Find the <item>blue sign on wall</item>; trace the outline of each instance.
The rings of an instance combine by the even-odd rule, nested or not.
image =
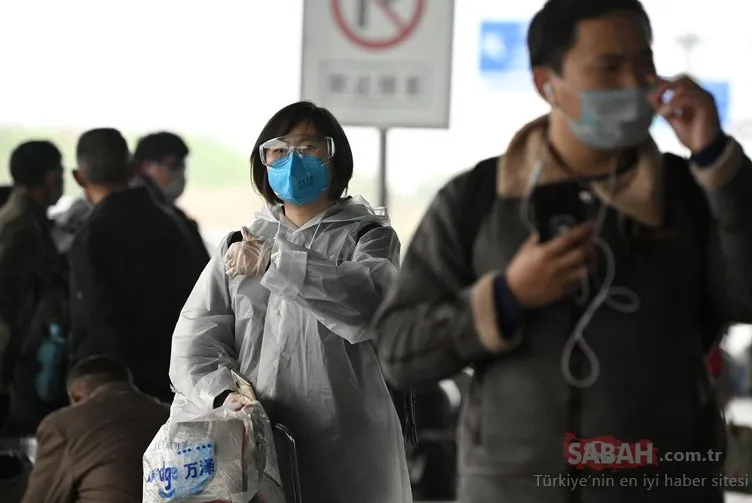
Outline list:
[[[701,85],[714,96],[720,117],[721,125],[725,128],[729,126],[730,90],[730,86],[729,82],[719,81],[701,81]]]
[[[525,70],[529,70],[529,62],[526,39],[528,22],[506,21],[482,21],[480,35],[480,55],[479,64],[481,74]]]

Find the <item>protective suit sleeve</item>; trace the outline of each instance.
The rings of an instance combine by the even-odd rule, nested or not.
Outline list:
[[[694,177],[704,190],[711,216],[708,220],[706,259],[706,300],[712,311],[716,339],[706,344],[708,349],[719,339],[725,326],[736,323],[752,324],[752,165],[737,141],[727,137],[725,147],[719,157],[707,166],[694,161],[691,166]]]
[[[431,383],[454,375],[470,364],[483,360],[494,354],[517,348],[523,324],[516,325],[514,333],[503,334],[497,310],[494,285],[501,271],[491,272],[478,279],[471,267],[460,229],[468,223],[463,221],[468,203],[462,199],[471,175],[468,171],[450,182],[438,193],[417,230],[403,262],[396,284],[378,313],[374,324],[378,337],[379,354],[385,374],[392,383],[403,388]]]
[[[354,344],[373,338],[370,324],[389,287],[396,277],[400,252],[400,243],[395,231],[389,226],[376,228],[365,234],[359,241],[350,260],[341,261],[298,246],[280,237],[275,238],[271,264],[261,281],[262,286],[288,300],[296,302],[310,311],[324,325],[334,333]]]
[[[235,390],[235,385],[229,369],[238,369],[238,354],[234,336],[235,317],[225,274],[223,256],[228,246],[224,246],[219,255],[212,258],[200,276],[180,315],[173,335],[170,368],[170,379],[177,392],[194,404],[207,409],[213,409],[215,398],[227,390]]]

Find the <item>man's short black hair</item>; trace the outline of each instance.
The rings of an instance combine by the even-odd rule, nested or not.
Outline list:
[[[38,140],[22,143],[12,153],[10,159],[10,173],[15,185],[28,188],[35,188],[42,185],[49,172],[62,169],[62,154],[54,144],[48,141]]]
[[[251,158],[252,180],[255,188],[269,204],[282,203],[271,188],[268,181],[267,168],[261,161],[259,157],[259,147],[268,140],[285,135],[301,123],[310,123],[320,135],[331,137],[334,141],[335,153],[329,165],[331,170],[332,180],[328,195],[333,199],[340,197],[346,190],[353,174],[353,158],[350,144],[342,127],[331,112],[308,101],[302,101],[287,106],[276,113],[267,123],[261,132],[254,146]]]
[[[148,162],[155,162],[159,163],[164,161],[169,157],[174,157],[178,159],[185,159],[189,154],[189,148],[181,137],[173,133],[164,131],[150,134],[140,139],[137,144],[134,154],[135,161],[139,163]]]
[[[79,138],[76,151],[79,169],[83,171],[90,182],[97,185],[112,186],[128,183],[131,173],[130,165],[131,159],[127,143],[124,137],[116,128],[99,128],[87,131]]]
[[[544,66],[551,68],[557,75],[561,73],[564,54],[576,43],[577,27],[581,21],[598,18],[617,12],[631,12],[644,18],[649,37],[652,38],[652,31],[647,13],[639,0],[548,0],[541,10],[534,16],[529,27],[527,38],[531,67]]]
[[[89,386],[93,385],[95,386],[107,383],[132,383],[132,376],[127,366],[119,360],[109,356],[103,355],[95,355],[83,359],[73,366],[68,375],[68,388],[77,382],[84,382]]]

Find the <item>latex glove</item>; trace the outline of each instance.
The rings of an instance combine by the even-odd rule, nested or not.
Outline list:
[[[232,244],[225,255],[225,271],[228,277],[245,276],[262,274],[267,268],[269,264],[272,249],[272,245],[260,238],[254,237],[246,226],[240,229],[243,236],[243,241]]]
[[[223,404],[225,406],[229,405],[233,409],[245,408],[251,406],[254,400],[237,392],[233,392],[228,395]]]

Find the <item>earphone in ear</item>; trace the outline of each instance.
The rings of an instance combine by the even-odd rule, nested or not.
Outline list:
[[[546,82],[543,86],[543,90],[545,97],[549,103],[553,104],[554,98],[553,94],[553,90],[550,82]]]

